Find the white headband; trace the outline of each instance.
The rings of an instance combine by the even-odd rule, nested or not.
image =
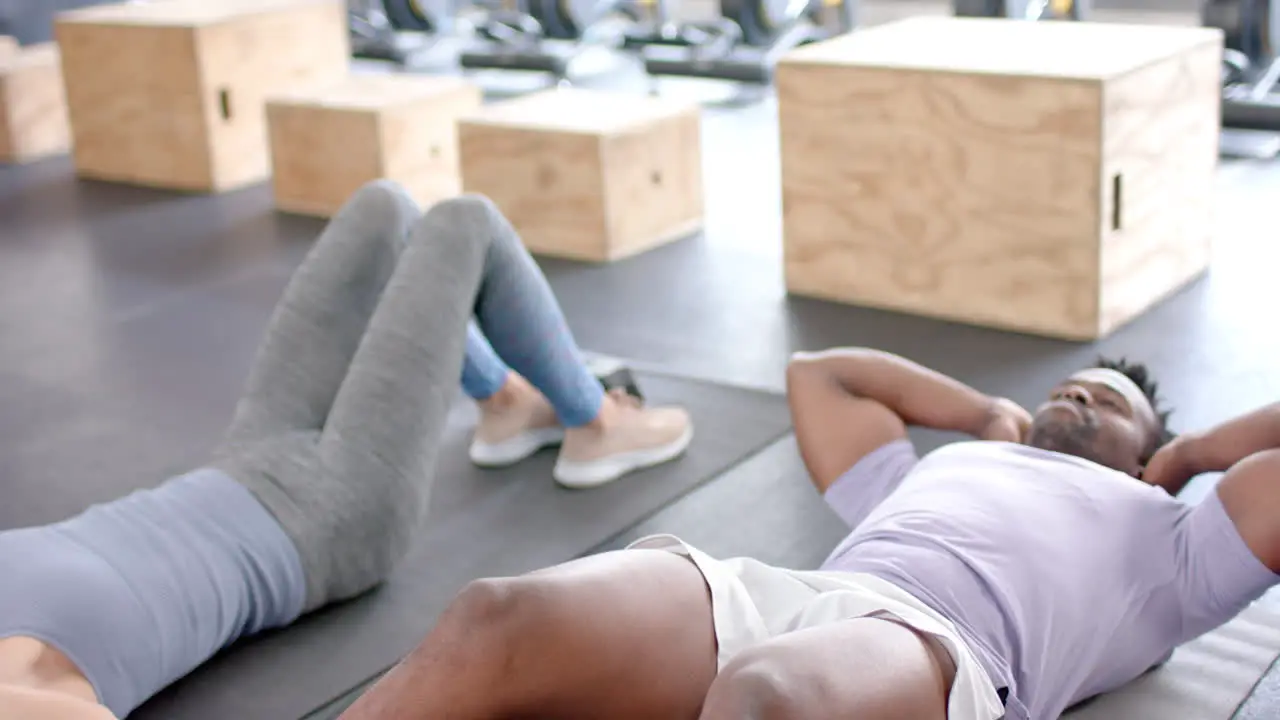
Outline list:
[[[1149,403],[1146,395],[1138,385],[1126,375],[1116,370],[1105,368],[1089,368],[1075,373],[1070,379],[1075,381],[1092,383],[1108,387],[1126,398],[1132,408],[1136,411]]]

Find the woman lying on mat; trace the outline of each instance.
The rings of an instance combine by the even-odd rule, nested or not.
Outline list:
[[[606,392],[583,362],[549,287],[514,231],[492,204],[474,196],[443,202],[423,215],[403,191],[387,182],[362,188],[327,227],[283,294],[223,446],[209,466],[49,526],[0,532],[0,718],[122,717],[240,636],[288,624],[307,611],[362,593],[383,580],[404,551],[426,508],[438,446],[460,375],[470,395],[481,400],[482,418],[473,454],[486,462],[509,462],[563,435],[555,478],[571,486],[597,486],[636,468],[669,460],[684,451],[692,435],[689,417],[679,408],[646,408],[626,393]]]
[[[790,571],[747,559],[715,560],[672,536],[650,537],[622,550],[523,576],[474,582],[459,595],[424,642],[350,708],[343,719],[598,718],[612,720],[821,720],[831,718],[938,720],[1049,720],[1075,703],[1119,687],[1167,660],[1175,647],[1224,623],[1276,583],[1280,560],[1280,403],[1205,433],[1172,440],[1144,367],[1104,361],[1059,383],[1033,415],[1008,400],[996,399],[897,356],[862,349],[798,356],[788,371],[788,395],[799,447],[816,487],[853,530],[818,572]],[[919,459],[905,430],[909,424],[965,433],[979,441],[952,444]],[[1175,497],[1192,476],[1208,471],[1227,471],[1216,491],[1195,507]]]

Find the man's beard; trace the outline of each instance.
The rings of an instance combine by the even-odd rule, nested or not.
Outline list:
[[[1075,456],[1096,462],[1101,462],[1097,452],[1098,426],[1095,419],[1086,414],[1083,419],[1077,422],[1063,421],[1053,418],[1042,419],[1036,418],[1028,435],[1027,444],[1042,449]]]

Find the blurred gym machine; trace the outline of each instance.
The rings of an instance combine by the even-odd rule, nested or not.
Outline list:
[[[1036,21],[1043,20],[1058,20],[1081,21],[1087,18],[1090,11],[1089,0],[953,0],[953,14],[958,17],[998,17]]]
[[[660,3],[656,21],[626,34],[623,47],[640,53],[649,76],[689,77],[722,80],[753,85],[770,85],[778,58],[794,48],[850,32],[857,26],[857,0],[719,0],[719,17],[709,22],[672,22],[665,5]]]
[[[472,3],[474,29],[482,45],[463,51],[459,57],[459,64],[466,69],[514,70],[549,74],[562,84],[568,81],[570,63],[592,46],[615,47],[621,44],[625,29],[639,22],[643,14],[641,7],[627,0],[480,0]]]
[[[364,0],[372,4],[380,5],[391,26],[398,30],[437,35],[451,30],[454,7],[450,0]]]
[[[381,2],[377,0],[348,0],[348,16],[350,31],[352,55],[357,58],[390,61],[403,65],[407,59],[407,53],[399,46],[396,31],[389,19]]]
[[[1280,61],[1277,44],[1280,39],[1280,0],[1205,0],[1201,10],[1202,23],[1206,26],[1219,28],[1224,32],[1223,99],[1222,103],[1223,155],[1272,158],[1280,154]]]
[[[358,58],[391,61],[403,66],[413,64],[413,56],[453,30],[456,0],[347,0],[353,56]]]

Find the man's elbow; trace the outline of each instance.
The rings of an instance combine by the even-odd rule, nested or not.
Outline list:
[[[798,351],[791,354],[787,367],[788,380],[818,377],[830,379],[840,374],[840,369],[847,370],[851,367],[859,368],[869,361],[874,361],[881,353],[870,348],[852,347],[840,347],[816,351]]]
[[[807,383],[820,376],[830,377],[830,371],[823,362],[823,355],[819,352],[800,351],[792,353],[790,357],[786,369],[786,381],[788,388],[794,387],[798,384]]]

